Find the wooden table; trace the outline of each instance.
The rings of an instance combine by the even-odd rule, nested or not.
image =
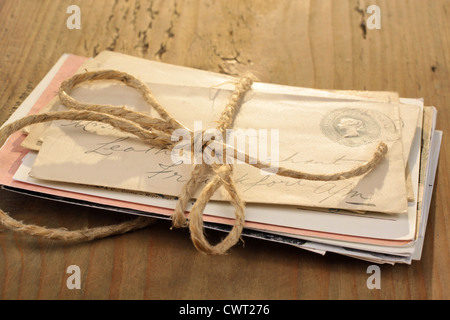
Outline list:
[[[220,257],[200,255],[193,247],[186,230],[171,230],[168,222],[160,222],[145,230],[90,243],[71,245],[19,235],[7,230],[0,230],[0,299],[450,299],[449,249],[450,203],[449,196],[450,120],[450,0],[359,0],[271,0],[261,1],[197,0],[128,0],[0,0],[0,124],[16,109],[64,52],[93,57],[102,50],[111,50],[174,64],[236,75],[249,69],[266,82],[313,88],[398,91],[403,97],[424,98],[426,105],[435,105],[439,112],[437,127],[444,131],[444,139],[422,260],[411,265],[381,266],[381,290],[369,290],[366,285],[370,263],[332,254],[323,256],[288,246],[251,239],[233,249],[229,255]],[[120,214],[57,203],[0,191],[0,207],[17,219],[30,223],[71,229],[108,224],[131,218]],[[80,266],[81,289],[69,290],[66,285],[68,265]],[[381,29],[368,28],[366,8],[374,3],[381,9]],[[78,5],[81,10],[81,30],[68,28],[66,23],[71,14],[65,11],[71,5]],[[209,232],[212,239],[221,235]]]

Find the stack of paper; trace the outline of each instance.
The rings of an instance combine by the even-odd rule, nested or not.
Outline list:
[[[269,134],[273,149],[268,148],[272,162],[284,167],[311,173],[324,174],[346,171],[369,161],[379,142],[385,142],[389,149],[385,160],[369,174],[345,180],[328,182],[300,180],[266,174],[246,164],[238,163],[234,165],[233,177],[239,192],[246,204],[245,235],[285,243],[322,254],[333,252],[378,263],[408,263],[420,259],[442,136],[442,132],[435,130],[436,108],[424,106],[422,99],[403,99],[393,92],[328,91],[276,85],[256,82],[246,95],[233,124],[234,133],[247,135],[245,149],[250,147],[250,133]],[[35,125],[11,137],[0,151],[0,183],[5,189],[77,204],[94,206],[122,212],[168,219],[172,213],[178,196],[192,169],[192,164],[174,162],[171,151],[157,149],[101,123],[82,121],[56,121],[52,123]],[[151,61],[111,52],[104,52],[92,59],[70,55],[63,56],[7,123],[31,113],[64,109],[55,95],[62,81],[79,72],[112,69],[129,73],[146,83],[158,101],[179,121],[191,130],[214,128],[237,80],[224,75]],[[155,116],[154,112],[134,89],[112,81],[97,81],[76,87],[71,94],[77,100],[88,103],[118,105]],[[227,231],[233,223],[234,211],[223,190],[219,189],[205,209],[204,218],[208,228]]]

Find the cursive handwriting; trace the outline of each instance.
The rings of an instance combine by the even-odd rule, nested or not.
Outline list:
[[[99,154],[105,156],[109,156],[115,153],[135,153],[144,154],[151,153],[155,155],[161,154],[170,155],[170,151],[167,149],[162,149],[151,146],[152,147],[138,149],[132,146],[123,145],[122,142],[127,141],[131,137],[122,137],[106,142],[97,144],[98,147],[85,151],[85,154],[94,153]]]
[[[181,160],[180,162],[174,163],[169,165],[167,164],[159,163],[159,165],[158,166],[162,169],[158,171],[148,172],[145,173],[148,174],[148,179],[152,179],[157,177],[160,179],[166,180],[169,179],[173,179],[181,183],[187,182],[187,179],[183,179],[183,175],[182,175],[174,169],[182,164]]]
[[[253,181],[249,178],[247,172],[241,176],[236,178],[235,181],[236,184],[240,184],[246,188],[241,191],[246,192],[256,187],[260,187],[261,186],[271,188],[277,186],[283,186],[287,187],[300,186],[305,185],[306,181],[300,179],[295,181],[288,181],[281,179],[276,179],[272,176],[267,175],[258,180],[253,180]]]
[[[99,130],[97,129],[105,130],[103,129],[112,130],[118,130],[111,126],[111,125],[100,122],[93,121],[73,120],[75,121],[64,122],[59,125],[62,127],[69,127],[80,128],[84,131],[89,132],[96,132]]]
[[[345,184],[332,182],[322,183],[311,192],[319,197],[318,204],[334,198],[345,198],[353,201],[347,201],[346,204],[369,206],[373,207],[376,205],[370,202],[372,196],[362,193],[355,189],[354,181]],[[105,142],[99,143],[93,148],[85,151],[86,154],[93,153],[107,157],[117,153],[126,153],[147,154],[151,153],[153,155],[163,154],[169,156],[171,155],[170,150],[153,147],[148,147],[138,148],[125,142],[131,137],[120,137],[111,139]],[[309,182],[305,180],[288,180],[272,175],[266,175],[256,179],[245,173],[235,178],[236,185],[242,186],[241,192],[245,193],[255,188],[272,188],[276,187],[289,188],[300,186],[306,186]],[[174,162],[170,161],[158,164],[160,170],[145,172],[148,179],[159,180],[171,180],[180,183],[185,183],[187,180],[180,171],[183,161]],[[353,159],[343,156],[326,163],[313,160],[300,160],[294,158],[299,154],[294,152],[294,154],[280,161],[281,162],[286,162],[323,165],[338,165],[348,161],[363,162],[363,160]],[[203,183],[208,183],[209,179],[206,177]]]
[[[350,158],[346,155],[341,156],[335,159],[332,159],[328,161],[321,161],[313,159],[304,159],[300,160],[296,158],[301,155],[297,152],[279,161],[281,163],[288,162],[286,163],[301,164],[323,165],[341,165],[345,163],[351,162],[362,163],[367,162],[367,160],[356,159]]]
[[[172,179],[173,180],[180,183],[184,183],[188,181],[187,179],[183,178],[183,175],[179,173],[179,169],[177,172],[177,167],[178,167],[184,163],[180,161],[172,164],[168,164],[160,163],[159,162],[158,167],[162,169],[157,171],[150,171],[145,173],[148,174],[147,178],[149,179],[158,178],[164,180]],[[206,177],[202,179],[197,180],[201,183],[206,184],[210,181],[210,179]]]
[[[357,198],[360,202],[346,202],[349,204],[357,205],[376,206],[370,203],[365,203],[366,201],[370,201],[373,195],[365,195],[354,189],[354,182],[347,183],[343,186],[339,184],[332,182],[328,182],[321,185],[314,190],[314,194],[323,195],[325,196],[318,202],[321,203],[334,197],[340,196],[343,197],[348,197],[351,199]]]

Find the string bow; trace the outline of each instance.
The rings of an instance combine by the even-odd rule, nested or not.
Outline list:
[[[146,84],[130,74],[113,70],[103,70],[78,74],[64,81],[60,86],[59,95],[60,102],[67,107],[67,111],[51,112],[27,116],[3,127],[0,131],[0,147],[10,135],[17,131],[34,124],[58,120],[91,121],[106,123],[119,130],[135,136],[142,141],[152,146],[172,150],[177,142],[172,140],[172,133],[179,128],[190,132],[192,147],[195,143],[196,134],[179,122],[157,101]],[[233,179],[233,165],[219,161],[212,164],[195,164],[190,177],[183,187],[172,216],[173,228],[189,227],[192,242],[199,251],[208,254],[224,254],[240,240],[245,222],[245,203],[239,195]],[[151,117],[147,114],[116,106],[83,103],[72,98],[69,93],[75,87],[86,81],[117,80],[137,90],[145,100],[158,114],[160,118]],[[14,219],[0,209],[0,224],[14,231],[56,240],[75,241],[88,241],[143,228],[151,224],[155,220],[145,217],[141,217],[115,225],[79,230],[55,229],[23,223]],[[210,244],[204,234],[203,211],[213,195],[221,186],[225,189],[235,210],[235,218],[233,226],[225,238],[216,245]],[[312,174],[277,166],[277,175],[291,178],[318,181],[336,181],[363,175],[371,171],[384,159],[388,149],[385,143],[381,142],[375,151],[371,160],[351,170],[332,174]],[[235,88],[219,119],[217,129],[223,134],[232,127],[234,119],[245,95],[251,89],[252,79],[245,77],[235,83]],[[233,159],[244,159],[247,164],[263,170],[270,170],[272,166],[219,141],[212,140],[202,144],[202,150],[211,143],[215,150],[232,150]],[[186,218],[186,208],[200,184],[204,186]],[[206,174],[212,175],[205,186],[203,178]]]

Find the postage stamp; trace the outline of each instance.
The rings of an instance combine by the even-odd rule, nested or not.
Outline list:
[[[389,117],[379,111],[350,108],[344,108],[329,112],[322,120],[320,124],[321,130],[324,135],[337,143],[352,147],[356,147],[377,141],[384,140],[392,140],[396,136],[398,131],[394,123]]]

